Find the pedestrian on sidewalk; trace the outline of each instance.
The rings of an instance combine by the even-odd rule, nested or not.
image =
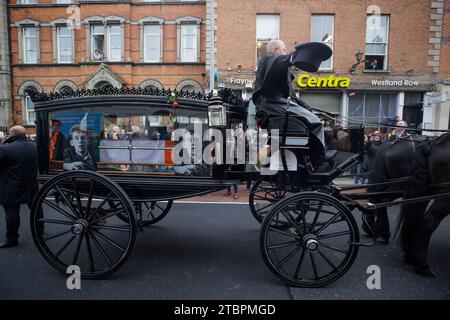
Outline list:
[[[365,149],[367,153],[367,157],[365,157],[365,162],[364,167],[366,172],[369,173],[371,172],[373,167],[374,167],[375,159],[378,151],[382,146],[384,141],[383,140],[383,135],[380,131],[376,131],[372,134],[371,134],[369,142],[367,144]]]
[[[239,197],[239,185],[237,184],[233,184],[233,197],[234,199],[238,199]],[[228,196],[231,195],[231,187],[229,187],[228,186],[227,191],[226,195]]]
[[[38,190],[36,178],[37,176],[37,151],[35,145],[27,141],[26,131],[24,127],[20,126],[14,126],[9,131],[9,135],[0,149],[0,203],[3,207],[5,212],[6,228],[7,232],[5,241],[0,244],[0,248],[5,248],[17,246],[18,244],[20,220],[20,204],[27,204],[30,208],[34,196]]]

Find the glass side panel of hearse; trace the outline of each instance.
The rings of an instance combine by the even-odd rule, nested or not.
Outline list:
[[[115,105],[90,108],[80,108],[76,109],[50,112],[48,120],[49,124],[49,172],[58,172],[70,170],[93,170],[103,173],[136,173],[162,175],[210,176],[210,167],[203,164],[194,164],[194,129],[202,133],[208,129],[207,112],[180,109],[170,112],[167,108],[119,106]],[[174,129],[185,129],[190,135],[190,139],[181,138],[174,141]],[[178,159],[175,155],[175,147],[179,140],[183,143]],[[182,155],[184,162],[179,162]],[[189,163],[186,159],[193,159]]]

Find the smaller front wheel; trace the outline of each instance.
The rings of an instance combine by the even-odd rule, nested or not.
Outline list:
[[[291,285],[301,287],[322,287],[328,285],[337,280],[345,274],[354,262],[358,252],[359,232],[355,219],[347,208],[335,198],[326,194],[315,192],[301,192],[285,198],[279,202],[271,209],[263,223],[260,238],[260,246],[265,263],[276,276]]]
[[[133,205],[134,205],[136,214],[139,216],[139,221],[142,226],[146,227],[155,224],[163,219],[169,212],[173,204],[173,200],[169,200],[167,201],[144,201],[134,202]]]
[[[283,190],[274,183],[272,182],[260,181],[256,181],[253,185],[250,190],[249,197],[249,206],[252,214],[255,219],[260,223],[262,223],[268,213],[274,205],[276,203],[288,195],[288,192]]]
[[[40,189],[35,198],[31,209],[30,220],[33,239],[41,255],[55,269],[65,274],[69,266],[77,266],[81,273],[81,277],[85,279],[96,279],[106,277],[119,269],[126,262],[134,248],[137,231],[133,207],[128,197],[120,187],[108,178],[94,172],[80,170],[64,172],[52,178]]]

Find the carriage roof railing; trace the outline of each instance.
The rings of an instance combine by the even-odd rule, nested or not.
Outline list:
[[[156,88],[134,88],[123,87],[121,88],[83,89],[70,92],[38,92],[30,90],[26,91],[34,103],[53,101],[61,100],[65,99],[84,98],[102,96],[136,96],[163,97],[168,99],[174,93],[178,98],[190,100],[197,102],[202,105],[207,103],[213,95],[213,91],[206,94],[200,92],[190,91],[180,91],[168,89],[168,90]],[[225,88],[218,91],[218,93],[224,103],[240,108],[248,108],[248,101],[236,96],[230,88]]]

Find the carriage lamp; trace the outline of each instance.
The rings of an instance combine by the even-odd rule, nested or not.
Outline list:
[[[213,93],[212,97],[210,98],[208,110],[209,124],[210,127],[219,128],[225,128],[227,124],[227,121],[226,108],[223,104],[221,97],[219,95],[217,90],[214,90]]]

